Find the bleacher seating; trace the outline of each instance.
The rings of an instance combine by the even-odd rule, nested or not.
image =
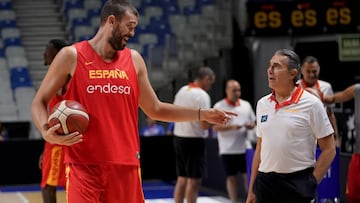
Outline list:
[[[12,0],[1,0],[0,3],[0,10],[12,10],[13,8],[12,4]]]
[[[89,39],[93,36],[94,30],[94,28],[89,25],[79,25],[73,28],[74,38],[75,41],[79,41],[87,39]]]
[[[7,64],[7,61],[5,57],[0,57],[0,89],[2,90],[1,92],[6,90],[9,89],[10,89],[10,75]],[[1,95],[1,97],[6,97],[9,95]]]
[[[156,78],[164,77],[162,81],[166,81],[165,78],[174,77],[181,71],[184,71],[189,64],[198,63],[203,60],[210,57],[217,57],[221,46],[221,37],[224,37],[219,29],[221,22],[221,17],[219,14],[216,0],[164,0],[160,1],[156,0],[130,0],[138,10],[140,14],[139,24],[136,29],[136,35],[128,41],[128,47],[138,50],[144,58],[149,70],[149,78]],[[100,13],[100,9],[105,0],[63,0],[62,8],[66,17],[67,26],[72,33],[73,41],[78,41],[89,38],[96,33],[100,21],[99,17]],[[165,72],[165,76],[155,72],[155,70]],[[157,75],[154,77],[150,76],[153,74]]]
[[[151,36],[150,45],[155,41],[162,46],[164,44],[167,35],[173,35],[178,38],[177,43],[180,45],[178,51],[187,50],[181,46],[195,48],[194,52],[199,54],[199,59],[203,57],[201,52],[214,48],[211,44],[209,38],[213,38],[214,34],[210,33],[208,27],[209,21],[205,23],[205,19],[214,18],[216,14],[215,0],[166,0],[162,1],[148,0],[141,1],[137,0],[132,0],[132,2],[138,9],[141,13],[140,24],[136,30],[137,36],[129,42],[134,43],[139,43],[144,46],[149,44],[143,44],[149,40],[149,35],[156,34],[157,37]],[[69,31],[72,31],[74,41],[78,41],[81,39],[87,39],[95,33],[98,27],[99,21],[99,14],[101,6],[105,1],[97,0],[63,0],[62,9],[65,15],[65,19],[67,22]],[[15,45],[22,44],[20,40],[6,40],[11,45]],[[92,26],[92,30],[83,27],[86,26]],[[148,51],[145,47],[138,50]],[[185,53],[180,54],[181,57],[187,54]],[[84,30],[89,33],[84,35]],[[206,37],[202,36],[206,33]],[[78,26],[83,28],[76,28]],[[204,54],[206,57],[208,54]]]
[[[18,111],[19,109],[19,113],[18,115],[20,120],[29,121],[31,120],[30,106],[31,104],[36,91],[35,91],[34,87],[30,86],[18,86],[14,91],[14,96],[17,103]]]
[[[63,4],[61,7],[61,9],[65,15],[66,18],[69,14],[68,11],[73,8],[83,8],[83,1],[81,0],[65,0],[62,2]]]
[[[0,26],[1,28],[10,27],[16,27],[16,16],[15,12],[11,9],[8,9],[0,8]],[[1,6],[1,2],[0,4]]]
[[[28,67],[28,61],[24,55],[18,54],[20,55],[15,55],[7,57],[8,59],[7,58],[8,67],[10,70],[14,68],[24,68]]]
[[[0,3],[0,73],[0,90],[1,94],[0,101],[0,120],[6,122],[29,121],[31,120],[29,108],[33,96],[26,99],[22,96],[29,93],[23,93],[15,95],[19,88],[33,88],[29,72],[27,59],[24,47],[22,45],[21,35],[20,31],[17,27],[16,20],[16,14],[13,8],[11,0],[1,0]],[[26,108],[22,107],[26,106]]]
[[[5,49],[3,41],[0,36],[0,58],[5,58]]]
[[[1,36],[3,40],[11,38],[21,38],[20,30],[16,27],[1,27]]]
[[[144,58],[148,68],[149,78],[155,89],[166,85],[188,68],[189,64],[198,62],[208,57],[216,56],[219,48],[217,41],[223,37],[218,28],[221,20],[215,0],[130,0],[140,13],[139,24],[136,29],[136,35],[128,41],[127,46],[140,52]],[[12,121],[16,120],[31,120],[29,106],[35,91],[29,72],[29,64],[21,39],[21,35],[16,23],[16,14],[13,9],[11,0],[0,0],[0,89],[2,93],[0,100],[0,120]],[[61,7],[67,27],[73,41],[78,41],[92,37],[97,31],[100,21],[100,9],[105,0],[61,0]]]
[[[18,68],[12,68],[10,72],[11,78],[11,86],[14,91],[16,91],[17,88],[22,87],[32,87],[32,84],[28,68],[26,67],[20,67]]]
[[[73,27],[79,25],[83,25],[87,22],[87,11],[83,8],[69,8],[66,16],[67,28],[68,31],[71,31],[75,28]],[[80,24],[75,24],[78,23]]]
[[[9,59],[13,57],[21,56],[25,56],[25,50],[23,46],[21,45],[12,45],[5,47],[5,56]]]
[[[100,22],[100,17],[98,16],[92,16],[90,19],[90,25],[92,28],[94,33],[96,33],[97,30],[99,26]]]
[[[84,1],[83,5],[85,10],[97,10],[101,9],[102,5],[102,1],[100,0],[87,0],[85,1]]]
[[[143,46],[142,45],[138,43],[134,43],[130,42],[131,43],[127,43],[127,47],[138,51],[140,53],[144,52],[143,51]]]
[[[18,109],[15,103],[13,101],[12,103],[8,103],[4,105],[0,105],[0,120],[5,121],[17,121],[19,120],[18,113]]]
[[[179,0],[177,1],[179,6],[182,11],[184,11],[185,8],[194,8],[196,4],[196,0]]]
[[[175,35],[180,37],[181,35],[184,31],[186,27],[187,21],[187,19],[185,15],[179,14],[173,14],[169,16],[168,20],[172,31]]]

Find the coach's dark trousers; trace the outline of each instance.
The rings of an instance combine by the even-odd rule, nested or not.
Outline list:
[[[312,173],[314,168],[309,168],[304,170],[292,173],[287,173],[287,174],[271,172],[269,173],[258,172],[257,177],[256,177],[253,190],[254,190],[256,197],[256,202],[259,203],[310,203],[317,202],[317,182],[315,178]]]

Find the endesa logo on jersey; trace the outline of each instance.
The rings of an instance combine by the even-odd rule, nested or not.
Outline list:
[[[110,94],[124,94],[129,95],[131,92],[131,87],[127,85],[114,85],[109,82],[106,84],[92,84],[88,85],[86,91],[91,94],[95,93]],[[116,69],[112,70],[89,70],[89,79],[118,79],[127,80],[129,79],[125,71]]]

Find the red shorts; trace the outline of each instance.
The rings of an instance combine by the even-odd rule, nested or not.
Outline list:
[[[360,154],[353,154],[349,165],[347,181],[347,188],[346,193],[348,197],[348,198],[360,201]]]
[[[68,203],[112,203],[116,202],[143,203],[145,202],[141,184],[140,171],[139,167],[135,166],[112,164],[106,164],[92,165],[71,163],[67,165],[66,173],[68,178],[67,189],[67,197]]]
[[[55,186],[61,186],[65,188],[65,173],[64,154],[64,150],[62,146],[58,145],[53,145],[49,143],[45,142],[45,144],[41,169],[42,169],[42,175],[41,186],[43,189],[46,185]]]

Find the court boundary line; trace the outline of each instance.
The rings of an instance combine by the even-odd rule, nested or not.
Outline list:
[[[29,200],[21,193],[23,192],[16,192],[16,196],[19,198],[22,203],[29,203]]]

